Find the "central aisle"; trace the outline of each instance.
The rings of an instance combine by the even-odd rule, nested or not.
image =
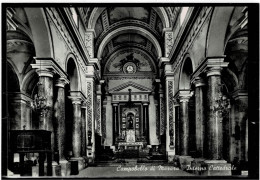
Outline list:
[[[78,177],[98,178],[111,177],[153,177],[151,176],[158,177],[170,177],[175,176],[173,177],[180,176],[196,176],[193,174],[191,174],[178,169],[173,167],[174,166],[168,166],[162,165],[164,166],[158,165],[153,166],[151,165],[139,164],[137,165],[129,166],[125,166],[121,165],[110,167],[112,166],[98,167],[89,167],[79,172],[80,173],[74,177]]]

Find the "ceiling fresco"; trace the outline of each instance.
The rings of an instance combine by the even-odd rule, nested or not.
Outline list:
[[[148,23],[149,19],[149,13],[151,10],[151,8],[141,7],[109,7],[108,9],[109,19],[109,23],[112,24],[118,21],[124,20],[127,19],[134,19],[142,21],[146,23]]]

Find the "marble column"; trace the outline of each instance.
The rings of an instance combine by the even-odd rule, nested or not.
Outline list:
[[[180,105],[180,133],[180,155],[184,156],[188,156],[189,146],[189,111],[188,106],[189,98],[191,97],[187,96],[181,96],[179,97]]]
[[[208,69],[207,74],[208,80],[207,101],[207,108],[208,106],[207,115],[207,148],[208,146],[207,153],[207,158],[217,160],[222,159],[222,155],[223,135],[222,122],[222,118],[219,114],[215,109],[216,105],[217,105],[216,101],[221,95],[222,97],[221,84],[221,67],[213,67]]]
[[[150,95],[149,96],[149,108],[148,106],[149,110],[149,144],[152,145],[159,145],[159,143],[156,133],[156,109],[154,97],[154,92]]]
[[[112,103],[111,105],[112,97],[108,95],[106,97],[107,101],[106,110],[106,136],[104,144],[106,146],[112,146],[113,144],[113,127],[112,110]]]
[[[46,109],[39,113],[39,129],[47,130],[52,132],[51,137],[51,142],[52,152],[54,152],[55,143],[54,139],[54,135],[53,122],[52,123],[53,117],[53,77],[54,73],[52,70],[46,69],[36,69],[37,74],[39,75],[38,90],[38,96],[41,97],[45,97],[46,99],[45,101],[46,105]]]
[[[115,144],[116,138],[118,135],[119,130],[118,121],[118,105],[117,103],[113,103],[113,136],[114,134],[113,140],[113,144]]]
[[[24,129],[29,130],[32,128],[32,110],[30,104],[31,106],[32,99],[26,95],[22,93],[17,93],[19,92],[15,93],[10,93],[8,94],[10,103],[9,104],[9,115],[11,120],[10,123],[10,128],[13,130],[20,130]]]
[[[149,141],[149,137],[148,133],[149,135],[149,129],[148,131],[149,126],[148,125],[148,103],[143,103],[143,135],[146,136],[147,140],[148,143]]]
[[[196,139],[196,149],[197,157],[204,157],[204,142],[205,130],[205,126],[204,101],[204,96],[203,87],[206,85],[201,77],[197,77],[193,83],[194,83],[195,87],[195,104],[196,102],[195,109],[195,113],[196,125],[195,129]]]
[[[86,156],[87,155],[86,152],[86,140],[87,136],[86,131],[86,103],[83,103],[81,107],[81,153],[82,157]]]
[[[73,117],[72,134],[72,139],[73,153],[73,157],[77,158],[81,157],[81,101],[82,101],[80,97],[70,97],[71,100],[73,105]]]
[[[68,85],[68,81],[67,79],[59,78],[55,84],[55,85],[57,88],[57,98],[54,107],[54,115],[57,121],[57,137],[59,154],[59,158],[61,161],[65,160],[65,140],[66,136],[65,117],[65,90],[64,88],[67,83]]]

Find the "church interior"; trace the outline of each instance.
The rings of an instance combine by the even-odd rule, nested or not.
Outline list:
[[[65,6],[46,6],[42,4],[31,7],[10,5],[6,7],[6,32],[6,61],[3,65],[6,75],[3,80],[6,90],[3,100],[3,111],[2,130],[6,145],[2,147],[5,154],[2,157],[3,175],[20,177],[25,176],[39,177],[44,176],[75,176],[87,169],[101,166],[114,167],[121,165],[127,167],[139,165],[163,165],[175,168],[197,176],[230,176],[247,174],[249,161],[248,146],[249,123],[248,116],[248,18],[249,10],[247,6],[211,6],[195,5],[186,7],[174,4],[167,6],[134,4],[123,7],[111,4],[96,6],[85,4]]]

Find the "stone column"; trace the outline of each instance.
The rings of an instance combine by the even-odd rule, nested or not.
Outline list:
[[[69,96],[70,100],[71,99],[73,106],[73,115],[72,134],[72,145],[73,157],[70,159],[78,161],[78,170],[82,170],[85,166],[83,157],[81,155],[82,142],[82,138],[81,134],[82,124],[81,120],[82,120],[81,112],[81,108],[82,98],[79,96]]]
[[[179,131],[180,139],[180,155],[184,156],[188,156],[189,152],[188,153],[189,149],[189,113],[188,104],[190,96],[189,94],[185,95],[181,95],[179,96],[180,106],[180,133]]]
[[[86,103],[84,102],[81,107],[81,137],[82,137],[81,141],[82,139],[81,146],[82,144],[81,149],[81,153],[82,157],[86,157],[87,156],[86,151],[87,146],[86,145],[86,140],[87,136],[86,131]]]
[[[113,140],[113,144],[115,144],[116,138],[118,135],[119,130],[118,121],[118,105],[117,103],[113,103],[113,136],[114,134]]]
[[[81,157],[81,103],[82,99],[79,97],[68,97],[71,99],[73,106],[73,117],[72,134],[72,141],[73,153],[73,157],[77,158]]]
[[[148,103],[143,103],[143,135],[146,136],[147,140],[148,143],[149,141],[149,132],[148,127],[149,129],[148,122]]]
[[[54,105],[54,116],[57,122],[57,128],[56,141],[58,148],[57,146],[59,153],[59,162],[61,166],[61,174],[62,176],[66,176],[70,173],[69,166],[70,168],[69,163],[65,158],[65,150],[66,134],[65,115],[65,88],[64,90],[65,85],[69,83],[70,82],[66,79],[64,78],[60,78],[56,81],[55,85],[57,88],[57,97],[56,101]]]
[[[221,95],[222,97],[221,82],[221,68],[219,67],[211,67],[207,72],[208,81],[207,102],[207,108],[208,106],[207,115],[207,148],[208,146],[207,154],[209,159],[216,159],[214,160],[222,159],[223,132],[222,129],[222,117],[220,117],[218,111],[215,110],[216,105],[217,105],[216,101]]]
[[[154,93],[153,91],[151,95],[149,95],[149,103],[150,101],[149,108],[149,144],[152,145],[159,145],[159,143],[156,133],[156,109],[154,97]]]
[[[65,158],[65,140],[66,136],[65,115],[65,88],[64,90],[65,85],[69,83],[67,79],[61,78],[60,79],[59,78],[55,84],[55,85],[57,88],[57,98],[54,107],[54,117],[56,118],[57,122],[57,136],[59,155],[59,159],[62,161],[66,161]]]
[[[53,132],[52,116],[53,116],[53,78],[54,72],[48,69],[37,69],[36,71],[39,76],[38,89],[38,96],[40,97],[44,97],[46,98],[45,102],[47,107],[47,109],[45,112],[41,112],[44,114],[39,114],[39,121],[40,119],[39,125],[39,129],[41,129],[48,130]],[[52,140],[53,138],[53,133],[52,134]]]
[[[193,83],[194,83],[195,87],[195,104],[196,102],[195,108],[196,130],[196,149],[197,157],[204,157],[204,142],[205,130],[205,126],[204,101],[204,96],[203,87],[206,85],[201,77],[197,77]]]
[[[106,136],[104,144],[106,146],[112,146],[113,144],[113,127],[112,110],[112,103],[111,105],[112,97],[108,95],[106,97],[107,101],[106,110]]]
[[[38,90],[38,96],[46,98],[45,100],[46,108],[40,113],[39,114],[39,129],[51,131],[51,146],[52,152],[54,152],[55,144],[54,134],[53,121],[52,123],[53,117],[53,77],[54,73],[52,70],[46,69],[36,69],[37,74],[39,75]]]

